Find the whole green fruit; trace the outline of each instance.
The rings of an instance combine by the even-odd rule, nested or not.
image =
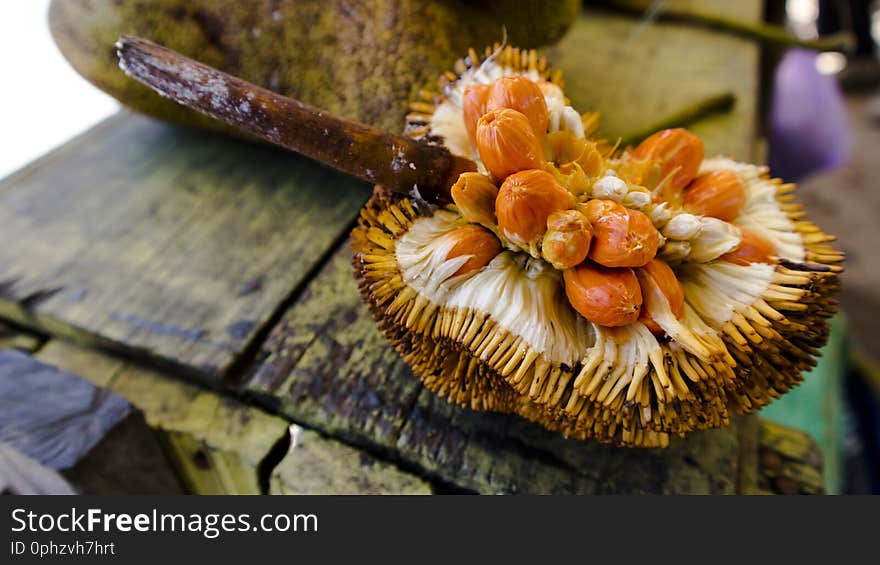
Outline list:
[[[52,34],[62,53],[80,74],[130,108],[168,120],[216,130],[230,131],[228,127],[164,99],[119,71],[114,44],[119,35],[138,35],[249,81],[338,114],[394,132],[401,131],[408,104],[422,87],[433,88],[439,75],[472,47],[479,49],[502,39],[505,28],[509,43],[521,47],[535,47],[554,42],[563,35],[580,11],[580,0],[535,1],[378,0],[52,0],[49,17]]]

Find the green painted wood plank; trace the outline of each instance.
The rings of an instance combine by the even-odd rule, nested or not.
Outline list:
[[[828,343],[822,350],[822,355],[817,366],[804,376],[804,382],[783,397],[760,411],[762,418],[805,432],[819,445],[823,454],[824,488],[830,494],[840,494],[843,488],[845,451],[844,440],[844,380],[848,361],[847,333],[844,318],[839,316],[831,320],[832,329]]]
[[[11,243],[0,248],[0,316],[75,340],[152,355],[216,375],[224,372],[281,304],[308,278],[309,274],[346,231],[369,191],[366,186],[307,160],[276,149],[165,125],[144,117],[120,114],[0,183],[0,240]]]

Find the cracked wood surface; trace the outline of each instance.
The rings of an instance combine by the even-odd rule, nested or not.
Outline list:
[[[123,114],[104,123],[0,184],[0,240],[11,244],[0,246],[0,315],[51,334],[162,358],[210,375],[223,373],[344,233],[370,190],[364,185],[300,157],[275,149],[168,126],[145,118]]]

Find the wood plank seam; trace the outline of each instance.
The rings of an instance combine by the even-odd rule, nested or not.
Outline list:
[[[347,245],[350,231],[356,224],[357,219],[353,219],[337,236],[320,257],[304,275],[299,283],[293,287],[288,295],[282,299],[245,346],[242,351],[233,361],[222,375],[222,379],[228,381],[233,388],[240,385],[247,374],[258,361],[257,357],[266,340],[285,314],[297,301],[316,277],[328,260],[336,253],[340,246]]]

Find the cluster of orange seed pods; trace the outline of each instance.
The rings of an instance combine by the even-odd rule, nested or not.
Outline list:
[[[665,239],[646,212],[622,204],[630,183],[653,185],[653,190],[642,199],[655,203],[664,203],[693,215],[713,217],[728,222],[734,220],[746,202],[745,186],[734,171],[721,170],[698,175],[703,158],[703,144],[699,137],[683,129],[664,130],[646,139],[629,154],[624,179],[612,175],[593,183],[592,195],[580,198],[561,183],[553,172],[564,171],[568,163],[551,161],[553,154],[564,154],[548,142],[549,112],[539,85],[522,75],[503,77],[490,84],[474,84],[463,89],[462,110],[468,137],[476,147],[486,173],[464,173],[452,189],[453,200],[465,219],[473,223],[452,235],[459,241],[446,257],[472,256],[455,275],[484,268],[505,247],[530,252],[562,271],[566,294],[572,307],[589,321],[609,328],[641,321],[656,335],[664,333],[643,307],[640,277],[657,283],[675,316],[683,315],[684,292],[671,267],[656,256]],[[742,229],[742,244],[720,258],[739,264],[767,261],[773,253],[772,244]]]

